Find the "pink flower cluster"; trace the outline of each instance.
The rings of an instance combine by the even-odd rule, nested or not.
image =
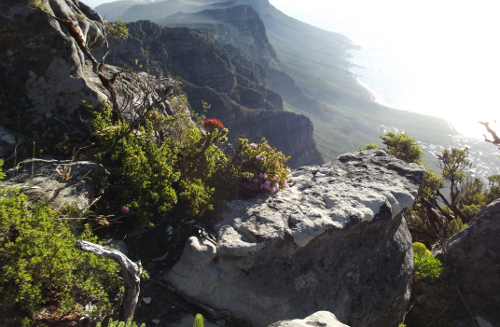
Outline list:
[[[257,147],[258,146],[254,143],[252,143],[248,145],[253,149],[256,149]]]
[[[257,155],[255,156],[256,160],[261,161],[265,161],[266,159],[267,158],[259,155]]]
[[[248,179],[250,182],[257,183],[259,182],[259,179],[254,177],[248,177]]]
[[[274,175],[273,178],[274,181],[268,180],[268,178],[267,174],[263,173],[259,173],[258,178],[256,177],[248,177],[247,179],[251,182],[257,184],[261,181],[260,188],[261,190],[265,189],[273,193],[277,192],[280,188],[279,183],[279,175],[277,174]],[[285,180],[283,183],[283,187],[287,188],[287,189],[291,187],[289,185]]]

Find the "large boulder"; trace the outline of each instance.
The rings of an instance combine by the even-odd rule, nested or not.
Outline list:
[[[415,297],[414,313],[410,317],[415,323],[411,326],[420,324],[417,317],[430,317],[439,315],[444,318],[466,325],[470,324],[472,315],[478,326],[482,327],[495,326],[500,326],[500,251],[498,245],[498,235],[500,235],[500,198],[479,211],[469,226],[448,240],[445,253],[442,248],[436,252],[436,256],[447,267],[438,281],[426,280],[421,281],[421,291]],[[462,293],[463,302],[457,292],[457,288]],[[464,300],[470,311],[470,315],[464,306]]]
[[[267,195],[246,201],[238,200],[230,203],[232,209],[222,213],[223,220],[215,225],[216,240],[191,237],[188,241],[181,259],[163,278],[182,293],[216,308],[228,310],[236,317],[250,320],[254,326],[265,326],[280,320],[301,318],[322,310],[330,311],[343,323],[353,326],[395,326],[402,321],[409,299],[413,263],[412,258],[411,237],[401,213],[415,202],[420,184],[425,176],[425,169],[415,164],[407,164],[380,150],[342,155],[336,160],[322,166],[301,167],[292,173],[292,188],[273,195]]]

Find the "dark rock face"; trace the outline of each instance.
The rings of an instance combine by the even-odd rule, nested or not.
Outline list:
[[[113,50],[107,57],[107,62],[120,66],[124,64],[134,65],[135,58],[140,63],[155,63],[152,69],[157,73],[161,71],[180,76],[185,80],[184,90],[187,94],[191,106],[195,112],[203,113],[202,101],[209,103],[212,107],[205,115],[219,118],[229,130],[229,136],[232,143],[239,137],[245,137],[258,142],[263,136],[274,146],[292,158],[287,164],[292,167],[323,162],[321,154],[317,151],[313,137],[313,127],[310,120],[302,115],[283,111],[283,100],[280,94],[267,89],[267,72],[262,66],[233,44],[222,45],[219,41],[215,29],[226,28],[222,25],[212,26],[196,30],[184,27],[172,28],[161,27],[147,20],[127,24],[131,35],[125,42]]]
[[[64,27],[45,13],[28,8],[22,1],[3,1],[0,5],[0,42],[2,46],[0,50],[0,92],[3,96],[14,95],[16,104],[26,109],[37,113],[39,118],[49,115],[64,119],[68,119],[72,112],[81,105],[81,100],[86,100],[93,105],[98,102],[98,88],[85,72],[85,62],[83,54],[76,46]],[[85,15],[85,19],[75,22],[76,27],[90,49],[99,48],[104,42],[102,20],[98,13],[82,3],[69,0],[54,0],[47,4],[51,13],[65,19],[71,19],[70,15]]]
[[[279,320],[299,318],[310,315],[320,310],[330,311],[343,323],[353,326],[396,326],[401,322],[410,297],[410,287],[413,264],[410,234],[400,212],[411,206],[417,197],[419,186],[425,175],[425,169],[414,164],[409,165],[381,151],[366,151],[361,153],[344,155],[323,166],[303,167],[293,172],[291,190],[246,201],[235,201],[230,204],[232,208],[223,214],[224,220],[215,226],[217,237],[215,243],[207,239],[190,238],[180,261],[165,275],[165,280],[185,294],[213,307],[228,310],[235,316],[250,320],[255,327],[266,326]]]
[[[441,250],[437,252],[436,256],[447,268],[438,281],[423,281],[422,286],[422,295],[416,297],[416,315],[435,314],[440,314],[442,310],[448,303],[452,303],[442,316],[452,321],[458,319],[469,325],[470,317],[456,291],[456,285],[460,289],[467,304],[477,323],[480,327],[493,326],[500,326],[500,251],[498,247],[498,235],[500,235],[500,199],[493,202],[478,212],[471,225],[455,235],[447,243],[447,255]]]

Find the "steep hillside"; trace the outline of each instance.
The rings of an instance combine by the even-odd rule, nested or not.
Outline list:
[[[190,105],[197,112],[221,119],[230,132],[229,136],[234,144],[236,137],[245,137],[258,142],[263,136],[275,147],[292,157],[288,164],[292,167],[322,163],[322,158],[316,147],[313,137],[313,123],[304,115],[283,111],[283,101],[282,96],[267,88],[267,71],[233,44],[221,44],[218,40],[218,34],[223,33],[228,38],[234,38],[234,34],[224,25],[210,25],[204,28],[192,29],[184,27],[172,28],[162,27],[149,21],[139,21],[126,24],[130,32],[130,37],[107,56],[106,61],[117,66],[129,65],[140,71],[148,68],[153,72],[166,71],[173,76],[180,76],[184,81],[184,90],[187,94]],[[202,101],[209,103],[212,107],[204,114]],[[135,65],[135,59],[142,67]],[[243,11],[245,6],[239,6]]]

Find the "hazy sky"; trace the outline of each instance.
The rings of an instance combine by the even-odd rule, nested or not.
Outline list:
[[[347,35],[356,43],[364,47],[376,46],[384,49],[385,54],[389,53],[396,60],[404,60],[398,64],[407,68],[412,75],[410,88],[422,94],[420,98],[412,101],[413,107],[405,109],[446,117],[462,130],[478,119],[493,120],[500,111],[500,47],[499,42],[500,22],[498,18],[497,2],[493,0],[459,1],[453,0],[313,0],[269,0],[276,8],[293,17],[319,27]],[[93,7],[108,1],[104,0],[86,0],[87,4]]]

